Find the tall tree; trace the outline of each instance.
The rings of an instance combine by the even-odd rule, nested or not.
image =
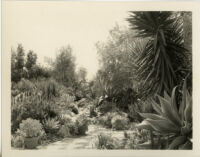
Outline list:
[[[124,98],[128,95],[136,88],[137,84],[134,80],[133,71],[132,69],[134,65],[134,60],[135,54],[131,51],[134,49],[135,45],[135,41],[133,41],[134,31],[130,30],[121,28],[117,25],[111,30],[110,31],[110,35],[107,41],[105,42],[97,43],[96,48],[97,46],[97,52],[99,56],[99,60],[101,68],[102,69],[98,71],[98,74],[96,80],[100,86],[104,90],[100,90],[97,92],[102,93],[108,95],[108,97],[114,101],[122,107],[126,106],[126,108],[129,103],[133,103],[133,101],[127,98]],[[135,94],[132,98],[134,98]]]
[[[128,20],[130,24],[132,29],[137,30],[137,37],[149,39],[143,51],[139,55],[137,59],[137,67],[136,74],[139,80],[141,80],[141,86],[144,92],[143,95],[148,95],[156,93],[163,95],[164,89],[170,94],[174,86],[181,82],[184,77],[186,76],[187,72],[179,69],[185,69],[186,65],[187,56],[186,55],[186,51],[188,51],[184,48],[183,31],[183,24],[179,16],[175,16],[174,12],[160,11],[155,12],[131,12],[130,17],[126,20]]]
[[[87,71],[84,67],[80,67],[78,70],[77,76],[78,74],[78,80],[81,82],[86,82]]]
[[[21,44],[18,44],[18,46],[16,51],[15,53],[12,49],[11,51],[12,55],[11,56],[11,74],[12,72],[11,77],[12,81],[18,82],[23,76],[24,64],[25,61],[24,56],[25,55],[24,50]]]
[[[22,71],[24,67],[25,61],[24,57],[25,55],[24,49],[22,45],[20,44],[19,43],[17,49],[16,64],[16,68],[20,71]]]
[[[63,83],[66,87],[70,87],[74,85],[73,84],[75,80],[75,58],[72,53],[72,48],[69,46],[65,47],[64,47],[59,50],[59,54],[57,56],[55,61],[53,65],[54,67],[54,71],[53,69],[55,79],[59,82]]]
[[[35,53],[31,50],[30,50],[27,55],[26,64],[25,65],[28,70],[29,70],[35,65],[36,65],[37,58],[37,54]]]
[[[25,65],[27,72],[27,76],[26,77],[30,79],[33,78],[37,78],[36,69],[37,68],[36,64],[37,58],[37,54],[35,53],[31,50],[27,53],[27,57]]]
[[[17,82],[19,79],[17,76],[19,75],[17,75],[16,64],[16,53],[12,48],[11,50],[11,81]]]

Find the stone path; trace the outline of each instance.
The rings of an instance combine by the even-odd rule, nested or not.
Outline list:
[[[95,149],[94,146],[94,142],[97,137],[98,134],[103,133],[110,134],[114,137],[116,137],[120,139],[122,139],[124,138],[124,134],[123,131],[114,131],[110,129],[108,129],[95,125],[90,125],[88,129],[88,131],[85,136],[75,137],[64,138],[63,140],[52,143],[45,145],[41,145],[36,148],[38,149],[55,150],[59,150],[76,149]]]

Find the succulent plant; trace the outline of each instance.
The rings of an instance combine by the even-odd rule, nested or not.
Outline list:
[[[29,138],[34,137],[38,137],[42,135],[43,134],[43,130],[42,125],[39,121],[34,119],[29,118],[25,120],[22,120],[21,124],[20,122],[20,126],[18,130],[17,129],[17,134],[21,135],[21,136]]]
[[[171,97],[165,92],[164,97],[158,96],[159,101],[160,103],[155,102],[157,101],[152,100],[152,103],[153,107],[158,114],[150,113],[140,113],[140,115],[144,118],[145,118],[142,122],[142,123],[136,125],[137,128],[150,130],[154,132],[156,132],[168,138],[170,142],[168,146],[168,149],[190,149],[192,148],[192,144],[191,140],[192,136],[192,98],[186,87],[186,81],[184,81],[182,92],[182,100],[178,106],[176,99],[177,99],[175,92],[176,92],[176,87],[173,89]]]
[[[49,119],[51,118],[48,119],[43,122],[44,124],[44,128],[46,133],[55,133],[57,130],[58,132],[58,130],[60,126],[59,121],[58,121],[55,119]]]

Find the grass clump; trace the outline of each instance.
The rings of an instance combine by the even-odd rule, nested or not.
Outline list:
[[[98,135],[97,138],[95,142],[95,148],[100,149],[119,149],[120,147],[120,146],[117,141],[117,139],[111,137],[113,136],[109,135],[101,133],[101,134]]]

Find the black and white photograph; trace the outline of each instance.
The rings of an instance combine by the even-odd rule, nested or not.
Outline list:
[[[96,150],[176,150],[193,150],[194,146],[193,119],[193,45],[193,12],[189,10],[156,9],[148,10],[144,9],[136,10],[133,2],[124,3],[88,2],[72,2],[68,1],[58,2],[55,8],[54,3],[46,1],[40,2],[12,1],[4,4],[4,11],[8,18],[4,19],[5,41],[6,45],[4,49],[9,58],[7,67],[10,85],[9,104],[2,104],[9,106],[9,129],[6,133],[10,135],[9,143],[11,150],[23,152],[29,150],[39,151]]]

